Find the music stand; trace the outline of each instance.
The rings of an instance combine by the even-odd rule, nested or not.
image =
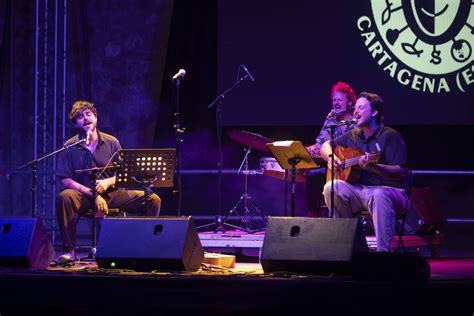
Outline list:
[[[319,167],[310,155],[309,153],[303,145],[301,141],[290,141],[279,141],[271,143],[267,143],[267,146],[283,169],[291,171],[291,217],[295,217],[295,202],[296,180],[296,169],[310,169]]]
[[[173,182],[175,165],[176,149],[172,148],[167,148],[163,149],[123,149],[119,151],[120,166],[116,176],[116,187],[131,188],[140,188],[144,190],[145,196],[146,214],[148,214],[150,197],[153,192],[151,187],[173,187]]]

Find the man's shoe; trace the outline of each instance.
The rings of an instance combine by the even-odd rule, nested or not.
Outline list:
[[[73,252],[69,252],[65,253],[63,255],[59,256],[58,261],[60,262],[64,262],[73,261],[75,256]]]

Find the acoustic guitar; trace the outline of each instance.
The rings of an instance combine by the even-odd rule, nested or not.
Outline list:
[[[370,164],[371,163],[377,163],[381,156],[381,152],[379,146],[377,152],[369,153],[364,153],[357,149],[349,147],[336,146],[334,150],[334,154],[340,159],[342,163],[340,169],[334,172],[334,180],[343,180],[347,182],[352,183],[357,182],[360,176],[362,169],[358,166],[358,162],[361,156],[366,156]],[[328,168],[327,170],[326,181],[327,182],[331,181],[331,170]]]

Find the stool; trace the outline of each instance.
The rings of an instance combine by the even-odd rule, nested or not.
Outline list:
[[[93,211],[94,210],[90,209],[86,211],[81,213],[78,213],[76,218],[74,222],[74,234],[73,246],[75,252],[77,247],[76,241],[77,237],[77,227],[81,219],[86,219],[93,220],[92,215]],[[100,220],[104,218],[111,217],[126,217],[126,212],[117,208],[111,208],[109,209],[108,210],[108,214],[103,216],[98,216],[96,213],[96,220]],[[92,246],[93,241],[91,241],[91,249],[93,248],[93,244]],[[97,226],[96,227],[96,231],[98,231]],[[98,233],[95,235],[98,236]]]

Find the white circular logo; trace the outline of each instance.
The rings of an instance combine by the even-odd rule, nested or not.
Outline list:
[[[473,62],[474,12],[474,1],[468,0],[371,0],[372,11],[375,24],[387,48],[402,62],[409,67],[421,73],[432,75],[443,75],[458,71]]]
[[[455,90],[465,92],[470,86],[474,85],[474,62],[473,58],[474,40],[474,0],[371,0],[372,17],[363,15],[358,18],[356,24],[364,44],[381,69],[398,82],[415,90],[428,93],[449,93]]]

